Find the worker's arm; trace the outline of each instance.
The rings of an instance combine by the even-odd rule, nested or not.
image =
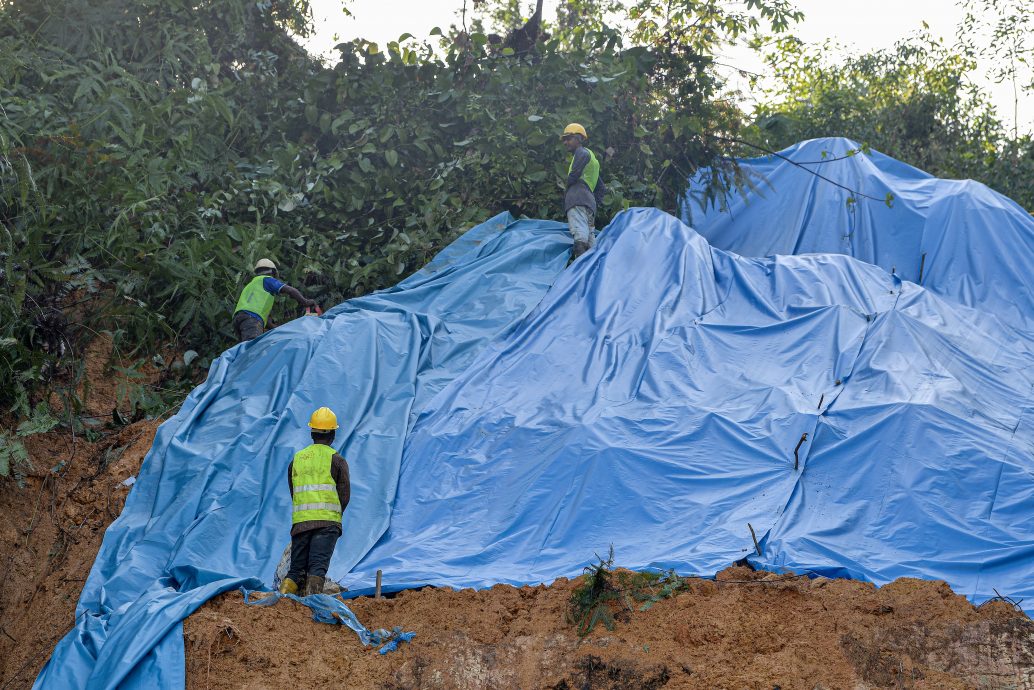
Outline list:
[[[319,304],[314,300],[305,297],[296,289],[286,284],[281,288],[280,293],[292,298],[300,305],[303,307],[315,307]]]
[[[289,493],[293,498],[293,480],[292,476],[293,464],[293,460],[289,465],[287,472],[287,476],[289,488]]]
[[[276,278],[271,276],[265,276],[263,283],[264,289],[269,293],[275,296],[284,294],[290,297],[304,307],[316,307],[318,302],[306,298],[296,289],[288,285]]]
[[[580,180],[586,166],[590,160],[590,155],[584,147],[580,147],[573,152],[573,165],[567,179],[567,187],[569,188],[577,184]]]
[[[331,472],[332,476],[335,480],[337,492],[342,511],[343,513],[350,500],[350,487],[349,470],[347,462],[341,455],[335,454],[332,459]]]

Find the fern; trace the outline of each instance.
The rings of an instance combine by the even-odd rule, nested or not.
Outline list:
[[[24,474],[21,468],[32,468],[27,451],[23,443],[6,432],[0,434],[0,477],[7,478],[13,474],[19,485],[24,487]]]

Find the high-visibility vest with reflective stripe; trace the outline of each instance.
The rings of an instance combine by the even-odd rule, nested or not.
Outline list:
[[[594,192],[600,175],[600,165],[597,158],[591,150],[585,148],[590,157],[590,161],[586,165],[582,173],[581,178],[588,186],[590,190]],[[573,169],[574,157],[573,156],[569,165],[569,175]]]
[[[293,494],[292,524],[310,521],[341,521],[342,513],[334,479],[331,473],[332,458],[336,452],[332,447],[320,444],[313,444],[295,454],[291,471]]]
[[[244,288],[240,296],[235,309],[235,313],[242,311],[249,311],[259,316],[264,324],[268,323],[268,318],[274,303],[274,296],[264,289],[263,282],[266,276],[255,276]]]

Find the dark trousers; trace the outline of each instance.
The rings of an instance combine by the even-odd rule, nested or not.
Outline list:
[[[243,312],[238,312],[234,315],[232,323],[234,331],[240,343],[257,337],[263,333],[263,323],[256,318]]]
[[[309,530],[293,536],[291,540],[291,557],[290,568],[287,576],[298,584],[304,584],[304,579],[308,576],[325,577],[329,567],[336,543],[342,533],[340,527],[324,527],[316,529]]]

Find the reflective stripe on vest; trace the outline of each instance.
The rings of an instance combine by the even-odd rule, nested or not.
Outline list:
[[[590,157],[590,161],[586,165],[582,172],[581,179],[586,183],[590,190],[594,192],[598,182],[600,171],[600,164],[592,151],[585,147]],[[568,175],[573,169],[574,157],[573,156],[569,165]]]
[[[304,512],[322,510],[335,510],[339,507],[337,503],[310,503],[293,506],[293,512]]]
[[[268,322],[268,318],[274,303],[274,296],[264,289],[263,282],[266,276],[255,276],[244,288],[235,307],[235,313],[242,311],[248,311],[260,316],[264,325]]]
[[[313,485],[306,485],[295,487],[295,493],[314,491],[336,491],[336,484],[315,484]]]
[[[291,470],[293,493],[292,524],[310,521],[341,521],[342,512],[336,489],[336,484],[331,473],[332,460],[335,453],[333,448],[320,444],[313,444],[295,454]]]

